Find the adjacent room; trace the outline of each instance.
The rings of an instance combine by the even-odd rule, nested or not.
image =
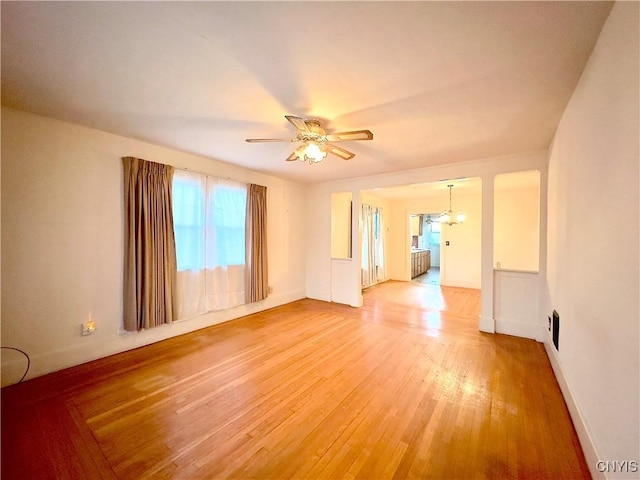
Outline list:
[[[492,478],[637,478],[640,471],[640,3],[622,1],[564,2],[6,2],[1,2],[1,388],[2,478],[204,479],[295,478]]]

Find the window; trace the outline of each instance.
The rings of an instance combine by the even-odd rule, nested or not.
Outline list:
[[[204,191],[203,186],[197,178],[187,178],[179,172],[175,172],[172,188],[173,198],[174,232],[176,243],[176,248],[178,271],[185,270],[196,270],[203,267],[205,247],[204,241],[205,215]]]
[[[433,222],[430,224],[429,241],[429,245],[440,245],[441,228],[441,224],[438,222]]]
[[[223,184],[213,186],[209,185],[208,198],[208,211],[213,212],[213,224],[207,228],[207,241],[210,247],[207,251],[207,266],[212,267],[220,266],[245,265],[245,232],[246,210],[246,185],[239,184],[235,185]]]
[[[197,270],[205,268],[214,268],[218,266],[244,265],[245,257],[246,185],[185,172],[178,171],[174,174],[173,189],[173,208],[178,270]]]
[[[194,173],[176,170],[173,180],[173,212],[178,274],[177,282],[178,318],[184,318],[216,310],[234,307],[245,303],[245,229],[247,201],[247,185]]]
[[[361,270],[362,286],[365,287],[381,282],[385,279],[384,240],[384,223],[381,209],[367,204],[363,204],[361,220],[362,222],[362,245]]]

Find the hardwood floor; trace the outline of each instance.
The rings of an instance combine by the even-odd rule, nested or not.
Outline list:
[[[533,478],[566,479],[589,478],[589,472],[542,344],[530,340],[478,333],[479,291],[389,281],[365,291],[365,306],[359,309],[308,299],[2,389],[2,479],[137,479],[282,478],[394,478]]]
[[[440,285],[440,267],[436,266],[432,266],[427,272],[412,279],[412,282],[416,283]]]

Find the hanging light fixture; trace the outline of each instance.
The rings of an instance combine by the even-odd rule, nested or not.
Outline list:
[[[301,145],[298,149],[295,150],[295,154],[301,162],[305,162],[308,158],[310,164],[317,163],[321,162],[327,155],[326,149],[315,141],[309,140]]]
[[[446,185],[449,189],[449,209],[442,212],[439,217],[439,222],[449,225],[453,225],[462,223],[466,220],[466,215],[461,211],[457,213],[454,218],[453,212],[451,206],[451,196],[453,184]]]

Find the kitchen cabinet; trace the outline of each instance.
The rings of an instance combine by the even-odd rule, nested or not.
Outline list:
[[[419,236],[423,235],[423,215],[412,215],[410,219],[410,228],[412,236]]]
[[[413,251],[411,255],[411,278],[414,278],[427,272],[430,268],[430,250],[419,250],[417,251]]]

